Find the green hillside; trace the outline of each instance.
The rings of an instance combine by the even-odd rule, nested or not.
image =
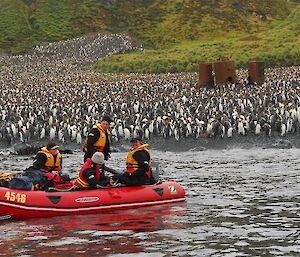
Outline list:
[[[190,71],[197,70],[199,61],[213,61],[219,58],[233,58],[240,67],[250,59],[258,58],[266,61],[268,65],[291,65],[300,63],[299,50],[299,18],[300,14],[299,1],[277,0],[166,0],[35,0],[0,0],[0,51],[10,53],[20,53],[25,51],[41,41],[58,41],[97,32],[125,32],[144,45],[145,51],[111,57],[97,64],[96,68],[102,71],[149,72]]]
[[[244,67],[251,60],[262,60],[266,62],[267,67],[300,65],[300,7],[299,5],[284,21],[274,21],[267,26],[262,26],[252,31],[233,30],[229,32],[225,32],[216,30],[201,37],[196,40],[183,40],[175,44],[171,44],[155,49],[146,49],[142,52],[138,52],[124,55],[115,55],[100,61],[96,65],[96,69],[105,72],[145,72],[154,73],[169,72],[192,71],[197,71],[199,63],[205,61],[214,61],[226,58],[233,59],[239,68]]]
[[[105,25],[106,19],[107,14],[105,9],[95,0],[58,0],[0,0],[0,51],[10,53],[20,53],[32,47],[39,41],[58,41],[80,36],[88,33],[105,30],[109,27]]]

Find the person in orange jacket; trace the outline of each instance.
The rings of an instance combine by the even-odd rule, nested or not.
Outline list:
[[[47,181],[47,186],[51,187],[60,184],[64,183],[70,180],[69,176],[66,174],[62,174],[61,170],[62,168],[62,156],[59,150],[59,146],[54,142],[49,142],[46,147],[42,147],[35,157],[33,164],[29,169],[38,170],[42,172],[47,177],[48,183]]]
[[[32,167],[35,169],[39,170],[41,169],[49,171],[49,172],[56,171],[57,173],[61,171],[62,167],[62,156],[59,150],[59,146],[55,143],[53,142],[49,142],[46,147],[42,147],[38,152],[35,158],[35,160]]]
[[[91,158],[94,153],[97,152],[102,152],[104,155],[105,160],[108,160],[110,156],[110,135],[109,127],[112,120],[108,116],[104,116],[101,121],[101,123],[99,123],[93,126],[93,128],[89,131],[86,144],[83,148],[85,152],[84,158],[84,162],[89,158]]]
[[[126,161],[126,169],[124,173],[114,175],[113,178],[114,183],[118,183],[127,185],[131,186],[140,185],[151,183],[151,157],[150,153],[148,149],[149,144],[142,144],[141,138],[132,138],[130,142],[132,147],[131,151],[128,153]]]

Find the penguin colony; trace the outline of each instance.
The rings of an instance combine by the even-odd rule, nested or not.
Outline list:
[[[213,89],[201,88],[197,86],[199,76],[195,73],[165,74],[158,75],[122,74],[103,74],[93,71],[92,66],[96,61],[112,54],[143,50],[141,45],[135,45],[129,37],[124,34],[98,34],[57,43],[42,43],[36,46],[30,54],[14,56],[6,55],[0,56],[0,107],[0,141],[8,145],[20,142],[28,143],[44,140],[55,140],[62,143],[74,142],[81,144],[91,127],[105,115],[110,115],[113,119],[110,130],[114,141],[120,141],[139,136],[145,139],[153,137],[173,138],[178,141],[191,136],[200,140],[204,137],[214,137],[227,138],[263,134],[267,137],[277,134],[283,136],[292,133],[300,133],[300,67],[266,69],[266,81],[261,85],[249,84],[246,71],[238,71],[239,81],[235,84],[225,84]]]

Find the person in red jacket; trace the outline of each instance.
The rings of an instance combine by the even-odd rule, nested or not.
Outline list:
[[[96,188],[99,186],[106,186],[110,184],[110,179],[109,177],[105,175],[105,171],[112,172],[110,173],[115,173],[117,172],[113,169],[109,168],[105,166],[105,158],[102,152],[97,152],[93,154],[92,158],[88,158],[80,170],[78,175],[74,184],[77,188]]]

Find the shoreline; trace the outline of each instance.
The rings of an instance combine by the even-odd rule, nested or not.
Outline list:
[[[152,137],[151,139],[143,141],[145,144],[149,144],[149,149],[165,152],[173,152],[200,151],[213,150],[238,149],[260,148],[263,149],[281,149],[300,148],[300,138],[295,134],[291,134],[283,137],[279,135],[274,135],[271,137],[267,137],[264,135],[256,135],[236,136],[232,138],[202,138],[196,139],[191,137],[182,139],[177,142],[174,138]],[[31,155],[36,153],[39,149],[41,147],[47,144],[47,141],[36,141],[38,142],[24,143],[16,143],[10,146],[0,145],[0,148],[3,156],[5,150],[8,150],[9,154],[16,155]],[[81,151],[82,145],[72,142],[68,142],[63,144],[59,144],[60,148],[63,153],[71,153]],[[111,148],[112,152],[126,152],[130,150],[130,142],[122,139],[121,141],[112,143]]]
[[[261,148],[265,149],[270,148],[286,149],[293,148],[300,148],[300,138],[295,135],[288,135],[284,137],[279,136],[267,137],[263,136],[265,135],[254,136],[239,136],[232,138],[204,138],[198,139],[190,138],[186,138],[181,141],[177,141],[174,139],[166,139],[162,140],[158,138],[153,139],[148,141],[151,149],[163,151],[181,152],[190,151],[222,150],[227,149],[231,149],[238,148],[236,149]]]

